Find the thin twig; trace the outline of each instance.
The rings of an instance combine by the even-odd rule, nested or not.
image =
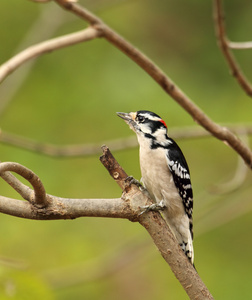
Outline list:
[[[153,255],[153,251],[146,251],[146,247],[150,248],[152,244],[150,240],[143,241],[138,235],[137,237],[124,240],[124,241],[121,245],[113,244],[113,249],[109,249],[108,253],[103,251],[100,256],[96,256],[92,259],[88,261],[82,262],[72,265],[44,271],[40,274],[50,285],[54,289],[64,289],[89,282],[96,282],[99,280],[107,279],[112,276],[134,264],[134,268],[141,264],[145,264],[148,256]],[[145,250],[143,254],[143,249]]]
[[[167,93],[191,115],[195,121],[217,138],[223,141],[237,152],[244,160],[251,169],[252,167],[252,151],[234,135],[230,130],[215,123],[195,104],[173,83],[169,77],[148,58],[141,52],[134,47],[93,14],[79,5],[63,0],[55,0],[59,5],[75,14],[91,24],[93,26],[79,33],[71,34],[67,36],[45,42],[27,49],[11,59],[0,67],[0,82],[13,71],[26,61],[34,57],[42,54],[46,52],[61,48],[80,41],[81,39],[88,40],[98,37],[103,36],[111,43],[127,55],[149,74]],[[78,38],[76,42],[76,34]],[[71,41],[69,44],[69,37]]]
[[[243,183],[245,181],[248,169],[247,169],[242,160],[239,156],[238,159],[238,161],[236,171],[232,179],[227,182],[211,187],[211,192],[219,194],[225,194],[230,193],[238,189]]]
[[[76,218],[82,216],[97,216],[121,218],[126,218],[132,221],[137,221],[146,228],[159,250],[190,298],[199,300],[212,299],[213,298],[196,271],[182,251],[168,226],[158,212],[151,212],[140,215],[141,207],[147,204],[152,204],[151,200],[133,184],[129,185],[127,180],[128,176],[112,155],[107,147],[103,145],[103,153],[101,160],[113,178],[124,191],[122,198],[116,199],[67,199],[46,195],[47,203],[46,207],[40,208],[32,203],[0,196],[0,212],[24,218],[37,219],[43,220],[50,219],[59,219]],[[32,171],[20,165],[13,163],[0,163],[0,175],[4,172],[12,171],[16,172],[28,180],[33,186],[37,194],[43,194],[41,188],[38,190],[34,181],[40,181]]]
[[[244,215],[249,214],[252,210],[252,205],[250,193],[248,193],[248,189],[244,188],[239,190],[239,194],[232,192],[225,200],[227,201],[216,201],[210,208],[205,206],[203,211],[201,208],[200,214],[197,215],[197,237],[208,232],[220,227],[234,220],[239,218]]]
[[[7,132],[0,130],[0,143],[16,147],[30,151],[54,157],[72,157],[85,156],[96,155],[100,153],[100,145],[105,143],[109,145],[111,150],[116,151],[123,150],[137,147],[138,145],[135,135],[128,137],[110,140],[92,144],[88,144],[58,145],[40,142]],[[210,132],[206,131],[203,128],[196,126],[187,127],[177,128],[170,128],[169,131],[171,137],[176,140],[193,139],[203,138],[207,137],[211,137]],[[226,124],[227,128],[235,133],[239,136],[248,135],[252,135],[252,125],[248,124]]]
[[[23,261],[16,259],[11,258],[13,257],[8,257],[0,256],[0,265],[6,267],[19,270],[27,270],[28,268],[28,264],[24,261]]]
[[[217,138],[223,141],[237,152],[244,160],[251,169],[252,167],[252,151],[243,143],[230,131],[226,128],[219,125],[214,122],[195,104],[174,84],[170,78],[147,57],[113,30],[97,17],[86,9],[76,4],[67,2],[63,0],[55,0],[60,6],[68,10],[88,22],[96,28],[99,28],[105,38],[112,44],[123,52],[134,61],[150,75],[166,92],[192,116],[194,120],[202,126],[213,135]]]
[[[30,202],[33,194],[33,190],[31,189],[16,178],[11,172],[7,171],[5,171],[0,175],[14,190],[20,194],[23,198],[24,199]]]
[[[101,142],[92,144],[88,144],[66,145],[56,145],[45,143],[40,142],[20,136],[9,133],[8,132],[0,131],[0,142],[9,145],[30,151],[50,156],[57,157],[71,157],[84,156],[95,155],[100,154],[101,144],[104,144],[105,142]],[[130,137],[117,139],[106,141],[106,143],[110,145],[110,147],[113,151],[126,149],[136,147],[137,143],[135,136]]]
[[[111,199],[74,199],[58,197],[46,194],[42,183],[38,176],[34,172],[19,164],[11,162],[0,163],[0,176],[21,195],[24,199],[30,201],[28,202],[14,199],[6,197],[0,196],[0,212],[22,218],[42,220],[71,219],[85,216],[106,217],[137,219],[138,214],[141,212],[140,208],[135,205],[131,207],[121,198]],[[33,186],[34,191],[22,183],[14,176],[9,172],[15,172],[27,180]]]
[[[100,36],[101,36],[101,32],[93,27],[89,27],[85,29],[71,34],[70,34],[49,40],[30,47],[21,52],[0,66],[0,83],[9,75],[20,66],[27,61],[42,54],[46,53],[78,43],[91,40]]]
[[[252,49],[252,42],[233,42],[229,41],[228,44],[229,48],[239,50],[243,50]]]
[[[140,236],[137,236],[127,241],[117,248],[108,253],[103,253],[101,257],[97,257],[93,260],[86,262],[81,262],[75,265],[68,266],[66,267],[43,271],[41,275],[52,287],[54,289],[66,288],[70,286],[81,284],[92,281],[97,281],[112,275],[116,276],[116,273],[132,264],[137,265],[145,263],[148,260],[152,259],[156,252],[146,250],[151,248],[152,244],[150,240],[146,241],[140,241]],[[248,191],[245,190],[243,200],[243,206],[240,202],[240,198],[235,195],[236,201],[229,201],[222,206],[218,200],[214,209],[213,208],[213,213],[210,213],[208,208],[201,217],[198,215],[193,219],[197,229],[196,239],[209,231],[214,230],[238,218],[251,212],[252,208],[251,202],[248,196]],[[148,255],[148,258],[144,256],[139,257],[138,254],[143,248],[145,249],[144,253]],[[204,199],[203,206],[206,200],[206,195],[205,193],[197,198]],[[216,212],[219,215],[216,217]],[[130,245],[134,245],[134,247],[129,246]]]
[[[13,52],[13,55],[21,51],[31,45],[47,39],[51,38],[58,29],[67,19],[63,11],[59,10],[55,5],[46,5],[41,11],[40,15],[36,19],[22,39],[20,43]],[[1,98],[0,105],[0,116],[3,114],[6,108],[10,103],[20,88],[27,78],[35,64],[37,60],[31,60],[26,63],[25,67],[23,68],[13,76],[9,77],[6,81],[2,82],[0,89]]]
[[[211,188],[211,192],[217,193],[220,194],[225,194],[233,192],[239,188],[243,183],[245,181],[248,169],[247,169],[242,160],[239,156],[238,158],[237,167],[234,175],[232,179],[225,183],[224,183],[214,186]],[[242,138],[243,142],[248,145],[249,143],[248,135],[244,135]]]
[[[230,50],[230,45],[232,45],[233,44],[229,42],[226,34],[224,18],[224,14],[222,6],[222,1],[220,0],[214,0],[214,17],[216,32],[217,37],[219,45],[228,64],[230,68],[232,74],[236,79],[239,84],[246,93],[251,97],[252,97],[252,87],[251,85],[241,70]]]
[[[30,199],[28,199],[33,205],[41,207],[45,207],[49,204],[46,198],[46,193],[43,185],[41,181],[37,175],[33,172],[27,168],[17,163],[9,162],[3,162],[1,163],[0,164],[0,176],[6,172],[14,172],[18,174],[27,180],[33,186],[34,190],[34,197],[30,197]],[[6,181],[17,191],[22,195],[23,193],[23,184],[18,185],[18,181],[16,180],[12,182],[11,181],[12,178],[9,175]],[[28,196],[27,195],[27,189],[25,189],[24,192],[24,197]]]

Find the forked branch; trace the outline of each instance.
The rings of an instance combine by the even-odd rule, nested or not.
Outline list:
[[[252,167],[252,152],[235,134],[226,128],[219,125],[212,121],[190,98],[185,95],[183,91],[178,88],[172,81],[162,70],[140,51],[113,30],[100,19],[86,9],[77,4],[64,0],[55,0],[59,5],[68,10],[89,23],[100,31],[102,36],[124,53],[135,62],[151,76],[165,91],[168,94],[190,114],[196,122],[202,126],[214,136],[223,141],[237,152],[244,160],[251,169]]]
[[[0,212],[23,218],[37,219],[41,220],[54,219],[69,219],[87,216],[97,216],[119,218],[126,218],[132,221],[137,221],[147,230],[161,254],[169,265],[190,298],[200,300],[213,298],[196,271],[182,251],[169,228],[161,216],[159,212],[151,212],[140,214],[141,210],[141,206],[152,203],[150,199],[145,193],[141,192],[137,186],[128,182],[128,176],[121,166],[117,162],[107,147],[103,145],[103,154],[100,160],[124,192],[121,198],[113,199],[67,199],[45,194],[41,181],[32,171],[21,165],[14,163],[0,163],[0,176],[2,177],[22,195],[30,202],[7,198],[0,196]],[[9,172],[15,172],[19,174],[29,181],[34,186],[35,201],[30,201],[33,197],[33,191],[28,187],[22,184]]]
[[[165,91],[169,95],[191,115],[194,120],[214,136],[223,141],[237,152],[243,159],[250,168],[252,168],[252,153],[248,146],[243,143],[232,131],[215,123],[188,97],[173,83],[171,79],[146,56],[108,26],[99,18],[86,9],[75,3],[65,0],[53,0],[63,7],[92,25],[83,31],[47,41],[29,48],[18,54],[5,63],[0,68],[0,82],[6,78],[11,73],[26,61],[41,54],[77,43],[99,37],[104,37],[104,38],[123,52],[149,74]],[[220,2],[216,0],[216,4]]]
[[[225,19],[221,0],[214,0],[214,16],[216,32],[217,37],[219,46],[228,64],[232,74],[235,78],[244,91],[252,98],[252,87],[245,75],[244,75],[230,49],[247,49],[252,46],[252,42],[242,43],[238,43],[230,42],[227,37],[226,33],[225,24]]]
[[[34,206],[39,207],[45,207],[49,204],[46,198],[46,193],[43,185],[41,181],[37,175],[27,168],[17,163],[9,162],[4,162],[0,164],[0,176],[8,183],[26,200],[30,201]],[[30,189],[19,181],[19,180],[8,172],[14,172],[18,174],[27,180],[32,185],[34,189],[34,193],[32,193]]]

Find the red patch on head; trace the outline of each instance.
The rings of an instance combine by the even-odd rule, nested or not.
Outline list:
[[[160,121],[167,129],[167,126],[164,120],[161,119]]]

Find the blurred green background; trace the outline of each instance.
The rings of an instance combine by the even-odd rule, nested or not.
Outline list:
[[[143,228],[126,220],[114,219],[82,218],[70,221],[32,221],[1,214],[0,222],[1,233],[0,256],[0,299],[188,299],[186,294],[160,255]],[[58,145],[89,143],[104,143],[117,138],[132,136],[133,132],[116,116],[115,111],[135,111],[141,109],[151,110],[162,116],[168,125],[171,137],[174,128],[196,125],[192,119],[139,67],[105,40],[98,39],[45,55],[24,66],[7,78],[0,88],[0,125],[2,130],[38,141]],[[216,42],[212,17],[212,1],[186,0],[152,1],[148,0],[126,1],[105,0],[101,1],[86,1],[79,2],[98,15],[114,29],[140,49],[162,68],[182,90],[216,122],[226,124],[251,124],[252,99],[248,98],[231,76]],[[251,284],[252,211],[251,196],[251,172],[245,168],[242,174],[244,178],[238,188],[229,190],[222,194],[212,192],[221,184],[229,182],[237,172],[238,156],[223,143],[213,138],[178,140],[190,166],[194,191],[195,264],[200,275],[216,299],[252,299]],[[74,158],[55,158],[9,146],[2,143],[0,147],[1,161],[16,161],[31,169],[39,175],[48,193],[64,197],[79,198],[120,197],[121,192],[99,161],[99,155]],[[0,64],[22,49],[45,39],[76,31],[86,27],[83,21],[64,11],[54,3],[40,4],[27,1],[2,0],[0,12]],[[225,3],[229,39],[237,41],[250,40],[252,27],[251,17],[252,1],[231,1]],[[138,148],[112,152],[128,174],[140,179]],[[252,78],[251,62],[252,50],[234,52],[248,78]],[[0,181],[1,195],[21,198],[4,182]]]

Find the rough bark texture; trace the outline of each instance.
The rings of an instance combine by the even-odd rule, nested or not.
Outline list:
[[[213,299],[209,292],[196,271],[182,251],[169,228],[159,212],[146,212],[141,214],[143,206],[153,204],[147,192],[141,191],[137,185],[131,184],[126,173],[113,156],[107,147],[103,146],[103,154],[100,159],[103,164],[123,191],[122,197],[117,199],[70,199],[62,198],[46,194],[42,183],[37,175],[22,165],[15,163],[0,163],[0,176],[18,192],[27,201],[23,201],[0,196],[0,212],[23,218],[42,220],[65,219],[72,219],[85,216],[100,217],[125,218],[135,222],[139,222],[147,230],[160,252],[191,299]],[[33,185],[34,191],[19,181],[11,172],[15,172],[22,176]]]

